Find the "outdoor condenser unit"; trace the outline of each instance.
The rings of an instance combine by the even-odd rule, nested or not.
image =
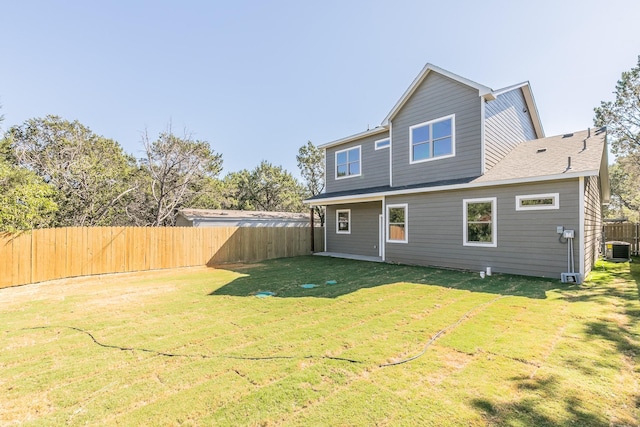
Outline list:
[[[625,262],[630,260],[630,243],[618,241],[610,241],[605,244],[606,247],[605,256],[607,260],[617,262]]]

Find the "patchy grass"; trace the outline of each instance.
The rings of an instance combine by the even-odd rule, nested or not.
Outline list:
[[[82,278],[0,290],[0,425],[111,425],[471,425],[602,426],[639,424],[638,355],[640,351],[639,301],[640,263],[600,263],[584,286],[566,285],[558,281],[497,274],[482,280],[474,273],[313,257],[303,257],[221,269],[200,268]],[[275,292],[274,297],[255,298],[259,291]],[[419,356],[415,360],[397,365],[383,366]],[[301,284],[318,284],[316,288],[304,289]]]

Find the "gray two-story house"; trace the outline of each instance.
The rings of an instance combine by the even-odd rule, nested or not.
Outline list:
[[[545,137],[529,82],[494,90],[428,63],[378,127],[322,145],[326,162],[326,191],[305,201],[312,206],[326,206],[325,253],[356,255],[391,262],[446,267],[507,273],[560,278],[562,273],[574,272],[586,277],[598,255],[601,236],[601,207],[609,198],[606,137],[605,129],[591,129],[553,137]]]

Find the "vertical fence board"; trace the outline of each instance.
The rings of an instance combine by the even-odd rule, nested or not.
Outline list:
[[[13,256],[14,266],[17,266],[17,270],[14,268],[18,284],[32,283],[32,268],[31,270],[32,262],[32,233],[22,233],[13,240]]]
[[[95,230],[91,228],[84,228],[82,235],[82,242],[83,246],[86,250],[85,261],[82,266],[83,275],[88,275],[92,274],[92,264],[94,255],[92,242],[93,234]]]
[[[9,234],[2,234],[0,237],[0,266],[1,270],[0,279],[0,287],[12,286],[13,277],[17,274],[13,266],[20,263],[13,261],[14,245],[12,236]]]
[[[56,279],[65,277],[67,247],[66,228],[59,228],[55,229],[54,238],[54,250],[53,259],[54,277]]]

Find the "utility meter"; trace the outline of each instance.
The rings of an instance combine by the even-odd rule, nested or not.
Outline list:
[[[569,238],[573,239],[574,237],[574,230],[564,230],[563,233],[563,238]]]

